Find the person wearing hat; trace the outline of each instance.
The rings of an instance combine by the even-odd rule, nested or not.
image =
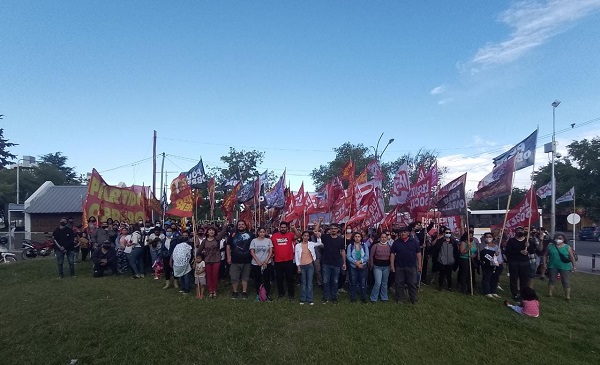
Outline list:
[[[506,245],[505,252],[508,263],[508,267],[510,278],[510,290],[514,300],[519,300],[520,288],[528,286],[530,278],[529,277],[530,266],[528,248],[529,244],[527,241],[524,228],[521,225],[515,228],[515,236],[509,239]]]
[[[328,234],[323,234],[319,231],[322,221],[321,217],[314,228],[314,233],[317,238],[320,238],[323,245],[323,253],[321,257],[321,265],[323,273],[323,305],[330,301],[334,304],[338,303],[337,297],[338,291],[338,283],[340,271],[346,269],[346,253],[344,239],[339,233],[339,225],[335,223],[331,223]]]
[[[398,304],[402,304],[404,300],[405,287],[408,286],[409,300],[415,305],[418,301],[418,286],[417,288],[418,273],[420,273],[422,268],[421,253],[419,242],[415,239],[410,237],[410,230],[407,226],[400,228],[399,238],[392,245],[390,258],[391,270],[394,274],[395,282],[396,299]]]

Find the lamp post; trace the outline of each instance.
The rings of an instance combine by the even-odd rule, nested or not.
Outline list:
[[[17,174],[16,195],[16,203],[19,204],[20,196],[20,162],[23,161],[24,163],[24,167],[31,167],[31,165],[36,163],[35,157],[29,156],[23,156],[23,158],[19,159],[17,162]]]
[[[551,179],[552,183],[551,200],[551,217],[550,224],[551,224],[550,231],[553,236],[556,232],[556,188],[555,165],[556,148],[555,133],[555,111],[558,106],[562,103],[558,100],[555,100],[551,105],[553,108],[553,121],[552,144],[551,167]]]
[[[381,157],[385,152],[387,148],[390,144],[394,142],[395,139],[393,138],[389,139],[388,143],[386,145],[381,153],[381,154],[378,155],[379,144],[384,134],[384,131],[380,136],[377,143],[376,147],[371,146],[372,149],[373,147],[375,154],[375,158],[378,162],[379,161]]]

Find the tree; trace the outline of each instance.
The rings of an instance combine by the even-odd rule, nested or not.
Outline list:
[[[38,175],[46,176],[46,180],[55,181],[59,181],[58,185],[77,185],[81,184],[81,181],[73,168],[66,165],[68,158],[60,152],[53,153],[50,153],[40,156],[40,162],[38,166]],[[56,168],[54,170],[50,167]]]
[[[229,153],[227,155],[221,156],[220,160],[228,166],[224,168],[213,168],[213,175],[215,175],[220,185],[227,181],[233,179],[240,180],[244,182],[248,181],[259,175],[257,168],[263,161],[265,153],[254,150],[248,152],[243,150],[237,151],[234,147],[230,147]]]
[[[360,174],[370,161],[374,160],[374,156],[367,147],[362,144],[354,144],[347,142],[338,147],[333,149],[336,154],[335,159],[314,169],[311,173],[314,185],[319,189],[324,185],[332,180],[336,176],[338,176],[342,168],[352,157],[355,167],[355,175]],[[384,177],[382,186],[384,196],[389,198],[389,193],[394,176],[403,163],[408,163],[412,183],[416,182],[419,167],[422,166],[428,171],[437,161],[437,152],[430,150],[425,150],[421,149],[415,154],[408,153],[389,163],[382,163],[381,167]],[[447,171],[447,168],[438,166],[440,180]]]
[[[508,200],[508,196],[504,196],[497,199],[491,199],[475,201],[474,199],[469,202],[469,208],[472,210],[505,210],[507,205]],[[511,201],[509,207],[511,209],[522,201],[529,189],[513,188],[512,193]]]
[[[585,214],[594,220],[600,219],[600,186],[598,182],[600,178],[600,137],[596,137],[590,140],[574,141],[567,146],[569,155],[555,161],[556,188],[556,197],[558,198],[572,187],[575,187],[576,199],[577,206],[585,208]],[[551,181],[551,162],[537,171],[534,176],[535,186],[537,188]],[[566,215],[571,213],[572,208],[565,205],[559,205],[557,208],[557,214]],[[542,200],[540,207],[549,212],[551,209],[551,204],[550,197]]]
[[[7,150],[11,147],[17,146],[18,144],[8,142],[8,140],[3,137],[4,129],[0,127],[0,169],[3,169],[10,164],[10,161],[18,157]]]

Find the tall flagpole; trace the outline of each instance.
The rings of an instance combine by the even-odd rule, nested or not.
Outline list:
[[[573,223],[573,250],[575,250],[576,242],[576,225],[574,220]],[[573,214],[575,215],[576,214],[575,195],[575,188],[573,185]],[[573,219],[574,217],[573,215]]]
[[[507,202],[505,214],[502,227],[501,230],[500,241],[499,239],[500,244],[501,244],[504,237],[505,226],[507,221],[507,218],[510,207],[510,203],[511,203],[514,180],[515,175],[514,166],[513,167],[513,173],[512,177],[510,193]],[[516,166],[516,160],[515,158],[514,163]]]

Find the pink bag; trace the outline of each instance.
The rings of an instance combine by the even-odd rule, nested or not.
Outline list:
[[[264,285],[261,284],[259,290],[259,302],[260,300],[262,302],[267,301],[267,293],[265,287],[264,289]]]

